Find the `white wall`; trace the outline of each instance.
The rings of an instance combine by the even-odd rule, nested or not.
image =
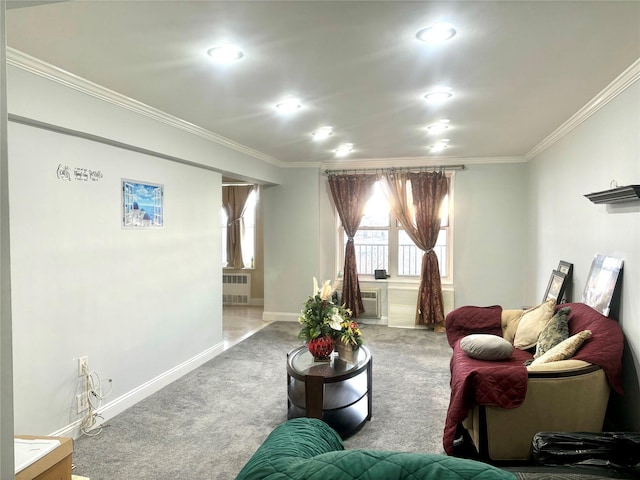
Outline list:
[[[597,252],[624,259],[622,286],[621,311],[618,320],[624,332],[627,344],[624,357],[623,380],[626,394],[622,397],[613,394],[609,412],[619,428],[640,431],[640,395],[638,386],[640,379],[640,216],[640,202],[617,205],[594,205],[583,194],[609,189],[611,179],[621,185],[640,184],[640,83],[637,82],[550,148],[529,162],[530,192],[528,215],[531,246],[529,265],[530,276],[527,300],[534,301],[533,293],[545,288],[551,271],[560,259],[573,263],[573,299],[580,302],[593,257]]]
[[[222,347],[220,276],[220,226],[216,215],[221,196],[221,174],[41,129],[10,123],[10,165],[14,370],[15,428],[18,433],[41,434],[57,430],[78,420],[74,400],[78,385],[76,357],[88,355],[90,368],[113,380],[113,391],[109,400],[117,400],[149,381],[209,350]],[[121,178],[126,178],[164,185],[164,228],[134,230],[121,228]],[[56,170],[59,164],[101,171],[104,177],[97,181],[58,180]]]
[[[469,305],[485,306],[499,304],[506,308],[519,308],[523,305],[526,285],[525,269],[528,240],[526,228],[526,163],[509,164],[469,165],[467,169],[455,174],[453,278],[456,306]],[[542,297],[544,289],[535,294]]]
[[[282,171],[282,184],[265,188],[263,192],[265,225],[264,240],[265,280],[264,319],[269,320],[296,320],[307,297],[312,294],[314,276],[320,281],[325,279],[321,277],[319,254],[319,173],[317,169],[301,168],[287,168]]]
[[[113,391],[101,410],[106,420],[222,351],[221,255],[219,211],[222,173],[249,176],[259,183],[277,181],[279,168],[171,123],[139,109],[122,107],[115,93],[102,98],[97,85],[90,90],[64,84],[43,73],[10,63],[8,70],[8,114],[47,124],[47,129],[10,121],[9,151],[13,297],[14,393],[15,433],[75,435],[81,417],[76,414],[75,397],[78,386],[77,356],[88,355],[90,368],[113,380]],[[165,185],[165,227],[160,229],[134,231],[121,229],[121,177]],[[103,178],[96,182],[60,181],[55,174],[59,164],[102,171]],[[59,127],[98,137],[101,141],[55,132]],[[159,154],[151,155],[113,146],[114,142]]]
[[[12,324],[11,317],[10,278],[9,211],[7,131],[7,112],[6,101],[7,97],[6,72],[6,36],[2,33],[0,37],[0,445],[0,478],[10,478],[14,475],[13,420]],[[6,5],[5,0],[0,0],[0,31],[5,33]]]

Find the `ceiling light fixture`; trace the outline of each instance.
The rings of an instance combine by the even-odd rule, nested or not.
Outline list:
[[[323,140],[327,138],[331,135],[332,135],[333,127],[331,126],[323,126],[316,131],[312,133],[313,139],[316,140]]]
[[[276,109],[284,113],[291,113],[301,108],[301,104],[300,99],[293,97],[289,97],[284,99],[275,105]]]
[[[416,37],[420,40],[430,44],[440,43],[450,39],[456,34],[455,28],[449,23],[438,23],[422,29],[416,33]]]
[[[439,102],[444,101],[450,99],[453,95],[451,87],[438,87],[430,91],[425,94],[424,97],[427,101],[434,102]]]
[[[451,140],[447,139],[441,139],[439,142],[429,147],[431,153],[437,153],[442,151],[446,148],[448,147],[448,142]]]
[[[437,122],[428,126],[427,127],[427,133],[429,134],[433,134],[440,133],[449,128],[449,120],[447,119],[442,119]]]
[[[235,61],[243,58],[244,54],[242,50],[238,46],[231,44],[225,44],[223,45],[216,46],[207,50],[207,54],[214,60],[221,63],[227,63]]]
[[[347,155],[352,152],[353,148],[353,144],[351,143],[346,143],[342,145],[337,149],[336,150],[335,156],[337,157],[343,157]]]

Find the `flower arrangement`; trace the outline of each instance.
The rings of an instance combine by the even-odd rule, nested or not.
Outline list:
[[[341,329],[339,335],[338,333],[339,341],[345,345],[350,346],[354,349],[356,349],[363,345],[363,341],[362,334],[358,325],[357,322],[347,319],[341,322]]]
[[[299,322],[302,326],[300,331],[298,337],[308,342],[311,340],[322,337],[329,337],[333,338],[340,333],[342,328],[341,324],[350,318],[352,312],[343,305],[341,306],[334,304],[331,298],[337,284],[332,285],[328,279],[319,289],[316,277],[313,280],[313,293],[307,300],[299,318]]]

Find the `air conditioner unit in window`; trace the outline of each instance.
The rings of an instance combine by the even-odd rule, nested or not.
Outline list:
[[[380,289],[361,289],[361,295],[365,312],[360,315],[360,318],[372,318],[379,319],[381,315],[380,300]]]

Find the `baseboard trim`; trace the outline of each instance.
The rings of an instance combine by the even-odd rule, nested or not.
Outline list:
[[[172,368],[106,404],[96,411],[102,418],[100,424],[104,424],[110,419],[144,399],[155,393],[166,386],[215,357],[224,351],[224,344],[221,342],[173,368]],[[71,437],[75,439],[79,438],[82,434],[80,429],[82,420],[80,419],[68,425],[57,431],[50,434],[52,436]]]
[[[279,312],[272,312],[264,311],[262,318],[265,321],[284,321],[297,322],[300,315],[299,313]]]

